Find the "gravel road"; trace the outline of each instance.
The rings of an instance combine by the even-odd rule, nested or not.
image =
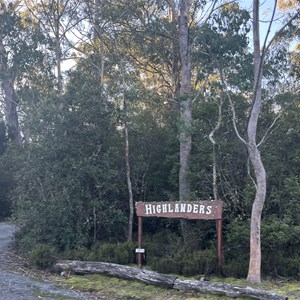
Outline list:
[[[50,282],[43,282],[12,270],[7,254],[8,254],[9,247],[12,241],[13,233],[15,229],[14,225],[7,223],[0,223],[0,300],[35,300],[39,299],[56,300],[58,299],[63,300],[71,300],[75,299],[84,300],[93,300],[89,296],[76,291],[63,289]]]

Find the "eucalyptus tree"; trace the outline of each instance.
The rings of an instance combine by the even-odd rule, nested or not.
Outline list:
[[[22,27],[20,18],[17,16],[16,11],[17,7],[11,3],[7,4],[3,3],[1,5],[1,20],[0,53],[0,57],[1,87],[3,94],[5,110],[5,115],[10,137],[17,142],[21,142],[21,136],[18,117],[17,108],[18,101],[14,85],[16,76],[15,77],[16,65],[11,57],[15,58],[20,57],[21,53],[18,51],[21,34],[16,31]],[[24,47],[26,44],[21,40]]]
[[[70,58],[72,48],[75,46],[69,40],[76,40],[75,44],[82,39],[82,35],[78,33],[78,28],[82,28],[82,22],[85,18],[83,15],[83,9],[80,1],[59,0],[41,1],[24,0],[27,10],[27,14],[33,23],[37,23],[42,29],[44,34],[48,36],[50,40],[52,40],[53,45],[52,49],[47,50],[53,50],[55,59],[56,85],[59,95],[62,95],[63,91],[63,81],[62,66],[63,62]]]
[[[0,29],[0,68],[1,94],[4,102],[5,112],[5,117],[8,128],[9,137],[13,140],[19,142],[21,141],[21,130],[19,125],[20,97],[19,90],[33,78],[33,73],[43,72],[42,70],[45,65],[44,57],[40,49],[45,45],[45,41],[40,33],[39,28],[33,28],[30,20],[22,18],[17,1],[14,3],[8,3],[2,2],[0,10],[0,16],[1,20]]]
[[[269,133],[277,118],[271,124],[269,129],[266,129],[266,133],[262,135],[263,137],[261,141],[257,143],[258,122],[262,107],[263,99],[262,89],[265,64],[267,53],[273,43],[280,37],[282,33],[292,22],[296,18],[298,13],[292,15],[278,32],[269,40],[270,29],[273,22],[276,11],[276,4],[275,4],[266,37],[262,49],[260,41],[260,14],[259,10],[260,6],[260,2],[256,0],[253,3],[253,25],[252,29],[253,35],[253,81],[251,103],[247,125],[246,139],[239,133],[236,121],[236,111],[234,108],[232,100],[227,90],[227,94],[232,108],[233,118],[233,124],[238,137],[246,146],[254,173],[254,177],[253,181],[256,190],[255,199],[252,206],[250,232],[250,259],[248,273],[248,281],[252,283],[260,283],[261,279],[261,238],[260,234],[261,228],[261,217],[266,196],[267,183],[266,182],[266,172],[259,148],[264,141],[267,134]],[[223,76],[223,86],[225,81]]]
[[[271,44],[287,26],[291,24],[293,20],[297,18],[299,12],[297,12],[293,15],[268,44],[266,40],[262,49],[260,44],[259,13],[260,2],[257,0],[253,0],[253,30],[254,76],[254,80],[252,98],[252,103],[247,128],[247,139],[246,144],[253,169],[254,168],[256,193],[252,208],[251,216],[250,235],[250,260],[247,280],[252,283],[261,283],[261,277],[261,217],[266,196],[266,173],[259,149],[259,143],[257,143],[257,131],[258,121],[262,103],[262,87],[263,69],[266,53]],[[276,4],[275,4],[272,18],[274,17],[276,10]]]
[[[236,36],[230,34],[230,30],[235,30],[234,26],[222,33],[226,25],[227,19],[222,16],[219,29],[220,35],[226,37],[224,42],[220,45],[218,51],[222,54],[213,58],[210,51],[217,45],[216,35],[213,39],[213,43],[206,52],[210,54],[207,59],[211,59],[211,67],[218,70],[220,81],[226,93],[232,109],[234,127],[238,136],[246,146],[254,170],[255,178],[256,195],[253,203],[251,217],[250,252],[250,258],[248,276],[248,280],[253,283],[260,283],[261,246],[260,248],[260,230],[261,216],[266,194],[266,173],[259,149],[267,134],[269,133],[277,118],[271,124],[270,128],[266,130],[261,142],[257,142],[258,119],[261,112],[261,107],[263,102],[262,89],[262,81],[263,77],[268,80],[267,70],[265,62],[268,57],[269,63],[272,59],[272,55],[267,56],[267,53],[273,43],[279,39],[285,29],[292,25],[292,21],[297,17],[297,12],[291,15],[287,21],[271,40],[268,40],[269,30],[262,48],[260,44],[259,15],[259,1],[253,1],[253,44],[254,48],[253,53],[253,72],[254,82],[252,88],[251,106],[247,126],[246,139],[237,131],[237,122],[236,111],[233,106],[232,96],[233,92],[241,92],[245,94],[246,98],[252,83],[247,79],[241,84],[237,84],[241,81],[236,76],[252,75],[248,72],[251,59],[251,54],[246,54],[246,44],[237,42]],[[237,62],[235,68],[226,70],[228,62],[228,57],[233,54],[232,59]],[[243,45],[243,50],[241,47],[241,55],[234,54],[235,48],[240,46],[238,45]],[[227,53],[222,50],[227,48],[226,43],[232,39],[228,44],[231,49]],[[272,24],[275,12],[276,6],[275,6],[270,24]],[[277,64],[282,59],[274,59],[273,64],[277,61]],[[215,21],[214,28],[216,29],[219,23]],[[232,85],[231,89],[228,89],[228,84]],[[240,30],[239,25],[236,30]],[[240,69],[244,74],[240,74]],[[231,71],[235,69],[232,75]]]

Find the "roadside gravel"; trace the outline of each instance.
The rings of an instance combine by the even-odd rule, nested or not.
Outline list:
[[[11,258],[9,254],[9,248],[12,242],[15,226],[9,223],[0,223],[0,300],[35,300],[40,299],[51,300],[55,300],[59,299],[64,300],[93,300],[90,295],[72,290],[64,289],[50,282],[36,279],[27,274],[17,272],[13,270]]]

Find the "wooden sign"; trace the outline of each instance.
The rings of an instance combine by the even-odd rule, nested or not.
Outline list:
[[[137,216],[144,217],[152,217],[175,218],[198,219],[216,220],[222,218],[222,201],[200,201],[188,202],[179,201],[175,202],[136,202],[136,210]]]
[[[216,220],[217,226],[217,253],[218,267],[221,271],[222,261],[222,210],[223,202],[214,200],[212,201],[196,201],[190,202],[181,201],[173,202],[136,202],[136,213],[138,217],[138,247],[136,251],[138,258],[138,266],[142,268],[142,257],[143,253],[142,242],[142,217],[151,217],[174,218],[197,219]]]

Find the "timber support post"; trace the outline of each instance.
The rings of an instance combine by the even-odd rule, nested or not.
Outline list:
[[[220,274],[222,271],[223,256],[222,249],[222,245],[223,241],[222,234],[222,217],[221,219],[217,219],[216,223],[217,235],[217,270]]]
[[[138,216],[138,248],[141,249],[142,247],[142,217],[140,216]],[[142,268],[142,259],[143,253],[140,252],[140,250],[137,254],[138,267],[141,268]]]

